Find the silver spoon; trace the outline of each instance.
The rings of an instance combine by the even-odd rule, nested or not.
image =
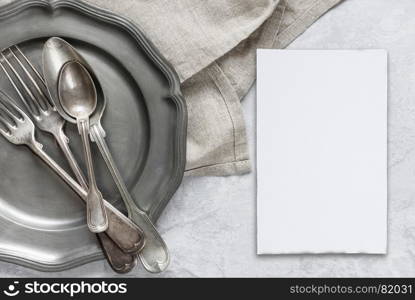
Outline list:
[[[90,231],[97,233],[105,231],[108,227],[108,220],[104,206],[102,195],[97,186],[94,171],[89,139],[89,117],[95,111],[97,103],[97,93],[92,79],[85,67],[77,61],[72,61],[64,65],[61,71],[58,82],[59,98],[61,105],[66,112],[75,119],[82,139],[86,163],[87,163],[88,177],[87,214],[87,223]]]
[[[166,269],[170,261],[170,256],[167,246],[147,214],[138,207],[132,198],[125,184],[115,163],[105,140],[105,132],[101,125],[100,121],[106,106],[106,100],[101,86],[92,69],[79,53],[69,43],[62,39],[57,37],[51,37],[45,44],[43,52],[43,67],[45,80],[52,99],[58,99],[57,81],[60,71],[65,64],[70,61],[77,61],[86,67],[89,72],[93,77],[98,94],[98,101],[96,109],[90,120],[90,135],[92,140],[96,142],[121,195],[123,201],[127,209],[129,218],[139,227],[143,230],[146,240],[146,244],[143,250],[139,254],[139,258],[146,270],[153,273],[157,273]],[[74,122],[73,118],[66,114],[60,103],[55,103],[56,108],[64,118],[70,122]]]

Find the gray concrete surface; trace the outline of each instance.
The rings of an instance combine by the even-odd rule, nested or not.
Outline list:
[[[389,160],[388,164],[389,178],[389,235],[387,255],[310,255],[256,256],[256,245],[255,173],[238,177],[210,178],[185,178],[182,185],[163,214],[158,225],[171,250],[172,261],[168,270],[161,275],[149,275],[140,268],[126,276],[138,277],[151,276],[174,277],[195,277],[218,276],[257,277],[270,276],[274,277],[351,276],[415,276],[415,17],[415,2],[411,0],[347,0],[319,20],[289,47],[293,49],[361,49],[383,48],[389,51]],[[8,263],[0,263],[0,277],[25,276],[53,277],[80,276],[116,276],[103,260],[67,271],[58,273],[42,273]],[[243,103],[247,123],[252,156],[254,155],[255,139],[255,86]]]

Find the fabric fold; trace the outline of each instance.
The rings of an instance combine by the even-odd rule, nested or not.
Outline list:
[[[93,4],[120,14],[136,23],[161,52],[177,71],[182,83],[182,89],[188,109],[188,127],[186,175],[213,175],[218,176],[243,174],[251,171],[244,120],[240,101],[245,95],[255,80],[255,52],[257,48],[284,48],[329,9],[343,0],[224,0],[216,1],[194,0],[155,0],[151,1],[139,0],[114,1],[110,0],[86,0]]]

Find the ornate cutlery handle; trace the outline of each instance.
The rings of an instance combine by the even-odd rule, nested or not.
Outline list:
[[[107,213],[109,226],[105,233],[126,253],[136,253],[144,248],[144,239],[142,230],[104,199],[105,208]],[[46,153],[36,144],[31,144],[30,147],[33,152],[37,155],[54,171],[86,202],[87,193],[86,190],[79,185],[67,172],[63,169]]]
[[[63,130],[62,125],[53,135],[58,145],[64,154],[66,158],[66,159],[70,166],[79,184],[86,190],[88,186],[85,178],[69,146],[69,141]]]
[[[129,219],[126,217],[108,202],[104,200],[104,204],[107,212],[109,224],[108,229],[105,231],[118,246],[126,253],[136,253],[142,250],[145,244],[143,231]]]
[[[87,167],[88,181],[88,192],[86,204],[87,204],[87,221],[89,229],[93,232],[96,233],[105,231],[108,227],[108,220],[106,212],[103,204],[103,200],[102,195],[97,186],[96,181],[90,146],[89,133],[89,119],[83,119],[77,121],[82,141],[85,159]]]
[[[114,161],[104,138],[104,131],[99,124],[94,124],[90,129],[90,134],[93,141],[97,143],[98,147],[117,186],[123,200],[127,208],[129,217],[134,223],[142,229],[146,238],[146,245],[139,254],[139,257],[143,265],[149,272],[156,273],[161,272],[167,268],[170,259],[168,250],[166,244],[145,212],[139,209],[133,200],[124,182]]]
[[[116,273],[126,273],[130,271],[135,267],[137,263],[137,259],[136,255],[132,254],[124,253],[106,233],[98,233],[97,236],[100,242],[103,251],[110,265]],[[65,156],[76,178],[82,187],[86,190],[87,188],[87,184],[83,174],[68,144],[68,139],[65,134],[62,127],[54,134],[55,139]]]
[[[98,233],[97,236],[100,242],[103,249],[104,249],[104,253],[111,267],[118,273],[126,273],[132,270],[136,266],[137,262],[137,256],[134,254],[126,254],[110,239],[106,233]]]

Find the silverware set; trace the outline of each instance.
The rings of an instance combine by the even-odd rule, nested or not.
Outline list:
[[[122,178],[105,140],[105,132],[100,122],[106,106],[106,101],[100,84],[90,65],[84,59],[69,43],[59,38],[51,38],[44,44],[43,55],[43,76],[17,45],[1,51],[0,68],[16,92],[25,110],[25,112],[14,99],[0,91],[0,133],[10,142],[16,145],[26,145],[32,152],[43,160],[86,204],[86,217],[89,230],[96,233],[108,262],[115,271],[121,273],[129,272],[135,267],[138,257],[147,271],[155,273],[165,270],[169,263],[169,253],[166,245],[146,213],[137,207]],[[96,143],[119,191],[128,213],[128,218],[104,199],[96,182],[90,141]],[[53,136],[69,164],[74,176],[70,175],[53,159],[45,151],[36,138],[37,129]],[[76,124],[81,137],[87,169],[87,181],[69,146],[69,140],[64,131],[65,122]]]

